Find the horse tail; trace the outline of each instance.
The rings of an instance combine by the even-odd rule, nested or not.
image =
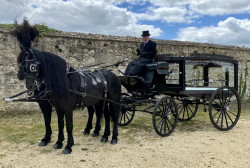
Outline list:
[[[108,90],[107,97],[112,100],[117,101],[117,103],[119,103],[121,98],[121,83],[120,79],[117,75],[110,71],[106,70],[104,70],[104,77],[106,78],[108,85]]]
[[[112,117],[112,118],[116,120],[119,118],[117,118],[120,111],[120,107],[117,103],[120,103],[121,97],[121,82],[119,77],[112,72],[110,71],[104,70],[104,77],[106,78],[108,85],[108,87],[107,98],[112,100],[116,102],[116,103],[110,103],[109,104],[109,109],[111,113],[111,117],[112,115],[112,112],[114,117],[115,115],[115,118]]]

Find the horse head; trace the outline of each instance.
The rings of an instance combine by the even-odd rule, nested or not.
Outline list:
[[[40,70],[40,63],[36,57],[31,49],[31,43],[39,34],[38,28],[29,24],[28,20],[24,19],[22,24],[17,24],[17,21],[15,21],[15,28],[12,32],[12,35],[16,37],[19,43],[21,51],[18,56],[17,58],[17,62],[19,66],[19,68],[17,76],[19,80],[26,80],[26,87],[27,89],[32,91],[36,90],[40,90],[40,86],[39,85],[41,82],[39,78]]]
[[[41,65],[37,58],[35,56],[32,50],[30,49],[22,49],[18,57],[18,60],[19,68],[17,76],[19,80],[23,80],[25,79],[26,84],[26,88],[31,91],[38,90],[38,92],[41,88],[44,80],[41,79],[41,70],[40,72],[41,67],[40,67]]]

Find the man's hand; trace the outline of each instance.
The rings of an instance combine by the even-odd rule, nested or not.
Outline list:
[[[137,55],[141,55],[141,52],[139,48],[136,49]]]

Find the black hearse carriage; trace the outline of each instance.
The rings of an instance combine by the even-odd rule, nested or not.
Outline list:
[[[169,55],[157,55],[157,62],[146,65],[144,72],[138,76],[140,77],[128,76],[120,76],[123,85],[126,89],[128,93],[123,93],[122,102],[125,106],[121,106],[121,110],[118,123],[122,126],[129,124],[133,119],[136,110],[153,114],[152,120],[154,128],[157,134],[161,136],[167,136],[171,134],[176,126],[178,120],[182,121],[189,120],[194,117],[198,109],[199,104],[203,105],[204,112],[208,110],[210,119],[214,127],[222,131],[229,130],[235,126],[240,116],[241,106],[239,96],[237,92],[238,88],[238,62],[231,57],[219,55],[199,54],[195,54],[188,57],[177,57]]]
[[[237,92],[238,88],[238,61],[229,56],[202,54],[195,54],[188,57],[179,57],[163,54],[165,55],[157,55],[155,62],[146,65],[144,71],[138,76],[120,76],[121,82],[126,91],[122,93],[121,102],[115,102],[109,99],[101,97],[96,97],[92,95],[83,95],[98,99],[101,99],[110,103],[115,103],[120,105],[121,109],[118,120],[118,125],[123,126],[127,125],[132,121],[136,111],[146,112],[152,114],[152,118],[153,126],[157,134],[164,137],[170,135],[175,129],[178,120],[183,121],[192,119],[198,110],[198,105],[202,104],[204,111],[208,110],[210,119],[214,127],[222,131],[230,130],[234,127],[239,119],[241,110],[240,98]],[[26,98],[18,98],[19,96],[30,92],[27,90],[3,100],[8,101],[21,101],[28,102],[49,101],[46,98],[38,97],[32,93]]]

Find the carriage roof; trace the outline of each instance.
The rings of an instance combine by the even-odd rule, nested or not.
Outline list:
[[[216,61],[228,63],[238,64],[238,61],[234,58],[230,56],[214,54],[194,53],[196,54],[192,54],[189,56],[174,56],[171,54],[160,54],[156,56],[156,60],[158,61],[162,60],[163,61],[181,61],[185,60],[194,61],[203,61],[207,62]]]

